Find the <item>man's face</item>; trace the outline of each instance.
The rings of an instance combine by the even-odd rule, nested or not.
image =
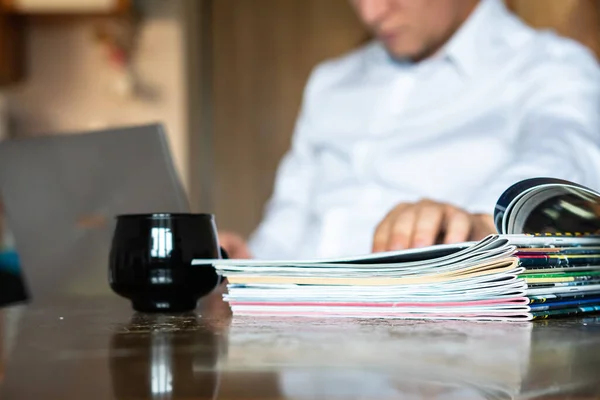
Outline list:
[[[479,0],[351,0],[360,19],[385,46],[390,54],[398,58],[408,58],[419,60],[427,57],[438,51],[466,19]]]

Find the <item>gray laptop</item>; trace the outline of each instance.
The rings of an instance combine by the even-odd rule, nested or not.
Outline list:
[[[83,133],[47,136],[8,141],[0,144],[0,192],[8,225],[13,233],[31,301],[40,301],[59,294],[83,294],[91,296],[110,293],[107,278],[108,256],[116,215],[124,213],[188,212],[189,208],[184,191],[173,164],[165,133],[161,125],[156,124]]]

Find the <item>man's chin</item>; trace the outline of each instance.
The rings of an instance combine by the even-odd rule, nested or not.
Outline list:
[[[422,51],[422,47],[415,44],[397,41],[382,41],[382,42],[388,53],[392,57],[396,59],[412,59],[418,56]]]
[[[386,45],[384,42],[384,45],[389,55],[393,58],[397,60],[410,60],[415,62],[419,62],[428,57],[428,53],[421,48],[417,46],[410,46],[390,45]]]
[[[415,51],[411,49],[399,48],[395,48],[386,46],[386,49],[389,55],[393,58],[399,60],[411,60],[416,58],[419,53],[418,51]]]

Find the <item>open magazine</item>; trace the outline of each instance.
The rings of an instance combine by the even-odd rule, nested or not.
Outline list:
[[[550,247],[600,244],[600,193],[572,182],[550,178],[534,178],[519,182],[508,188],[500,197],[493,211],[497,233],[510,240],[511,244],[522,247]],[[421,248],[334,258],[302,260],[235,260],[235,264],[254,265],[336,263],[402,262],[426,260],[442,257],[472,246],[474,241],[455,244],[442,244]],[[231,264],[232,260],[215,261],[214,265],[224,265]],[[207,264],[205,259],[194,260],[194,265]]]
[[[499,234],[560,234],[577,236],[588,235],[600,235],[600,193],[580,185],[568,181],[549,178],[535,178],[518,182],[506,190],[499,199],[494,210],[494,221]]]
[[[225,298],[231,305],[235,315],[317,316],[397,318],[464,319],[519,321],[600,311],[600,193],[570,182],[547,178],[538,178],[519,182],[506,190],[499,199],[493,213],[498,233],[479,241],[341,258],[310,260],[217,260],[212,263],[220,274],[227,276],[229,287]],[[195,260],[194,264],[206,264],[207,260]]]

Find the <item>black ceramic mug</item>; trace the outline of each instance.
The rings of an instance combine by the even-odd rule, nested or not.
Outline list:
[[[219,259],[225,254],[219,246],[214,216],[210,214],[180,214],[159,213],[153,214],[119,215],[113,236],[109,265],[109,282],[113,291],[131,301],[134,309],[141,312],[181,312],[195,309],[199,298],[211,292],[219,283],[219,277],[212,265],[192,265],[193,259]]]

